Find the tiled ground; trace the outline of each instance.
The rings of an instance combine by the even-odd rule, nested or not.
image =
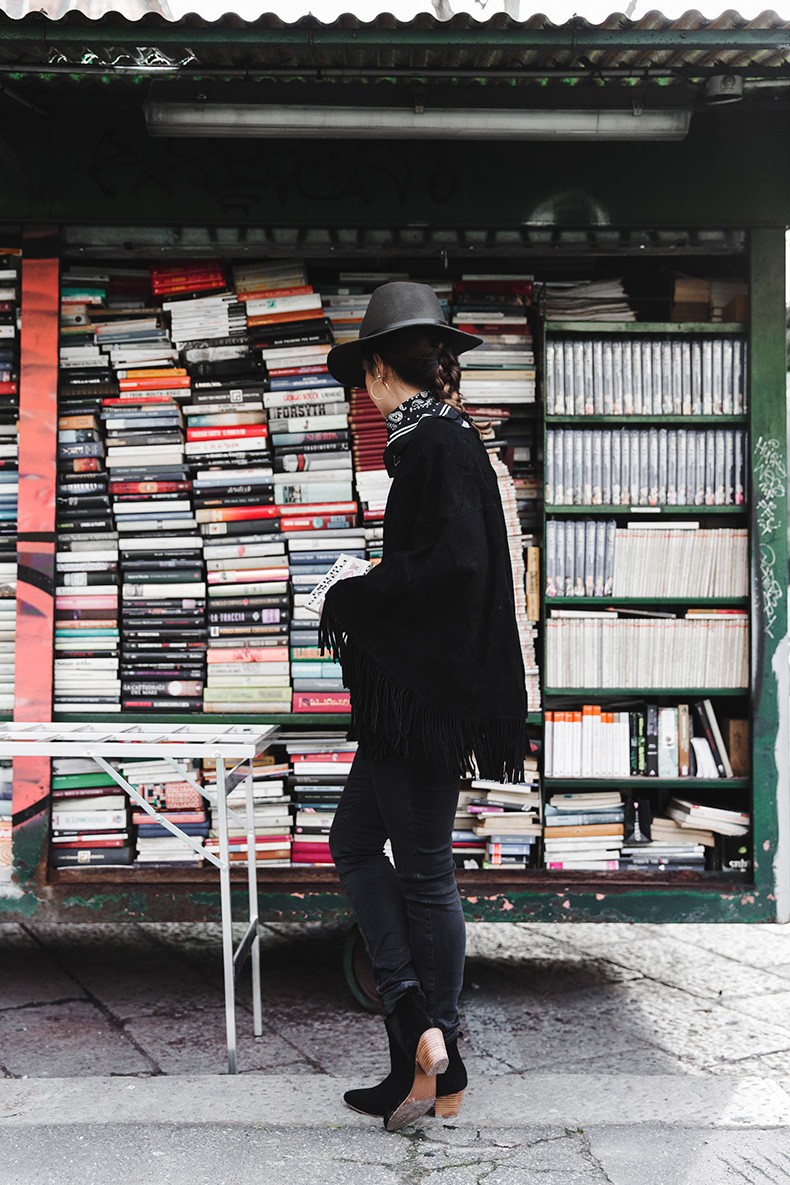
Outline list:
[[[466,1046],[473,1069],[488,1075],[541,1071],[662,1074],[790,1076],[790,927],[487,924],[470,927],[466,983],[462,1001]],[[210,1073],[224,1070],[224,1022],[219,932],[215,925],[68,926],[37,924],[0,926],[0,1071],[7,1077],[52,1077]],[[265,1037],[254,1041],[245,982],[239,1016],[240,1070],[292,1074],[357,1074],[364,1080],[374,1077],[383,1064],[381,1020],[355,1006],[342,975],[343,930],[310,926],[265,926],[263,948]]]

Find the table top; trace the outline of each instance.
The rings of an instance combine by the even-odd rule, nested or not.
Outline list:
[[[255,725],[169,724],[119,722],[113,725],[86,721],[56,723],[49,722],[20,722],[0,724],[0,758],[35,756],[51,757],[64,756],[73,757],[98,755],[104,757],[216,757],[242,759],[256,756],[270,745],[279,731],[279,725]]]

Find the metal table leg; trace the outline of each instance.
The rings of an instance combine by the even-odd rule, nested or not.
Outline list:
[[[235,982],[230,873],[230,864],[225,769],[224,757],[217,753],[216,760],[217,790],[217,812],[220,848],[220,885],[223,961],[228,1058],[228,1074],[238,1073],[235,1010]]]

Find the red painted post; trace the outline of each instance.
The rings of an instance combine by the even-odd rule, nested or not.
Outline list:
[[[23,247],[21,294],[19,463],[18,557],[15,692],[14,721],[50,721],[53,699],[54,616],[59,294],[59,262],[56,236],[50,230],[27,235]],[[45,811],[50,789],[50,760],[27,758],[14,760],[13,819],[14,856],[21,881],[29,878],[37,865],[45,876],[46,843]]]

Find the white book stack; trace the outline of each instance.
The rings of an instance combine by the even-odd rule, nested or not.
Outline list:
[[[527,691],[527,712],[540,711],[540,678],[536,652],[536,639],[537,629],[535,623],[529,620],[527,608],[526,572],[521,527],[519,519],[515,487],[511,474],[504,462],[493,453],[489,455],[497,478],[505,519],[513,578],[515,611],[524,665]]]
[[[544,860],[546,868],[560,870],[606,871],[618,869],[624,833],[624,814],[621,796],[615,791],[554,794],[549,800],[544,810]]]
[[[618,529],[614,520],[577,519],[573,520],[551,519],[546,522],[546,596],[605,596],[649,599],[657,601],[663,598],[746,598],[748,594],[748,534],[745,528],[702,529],[698,521],[682,522],[629,523],[625,529]]]
[[[691,684],[695,687],[745,689],[749,684],[748,615],[734,611],[702,613],[681,618],[648,618],[633,620],[619,618],[614,611],[594,612],[552,610],[546,628],[546,682],[549,687],[558,689],[591,688],[682,688]]]

